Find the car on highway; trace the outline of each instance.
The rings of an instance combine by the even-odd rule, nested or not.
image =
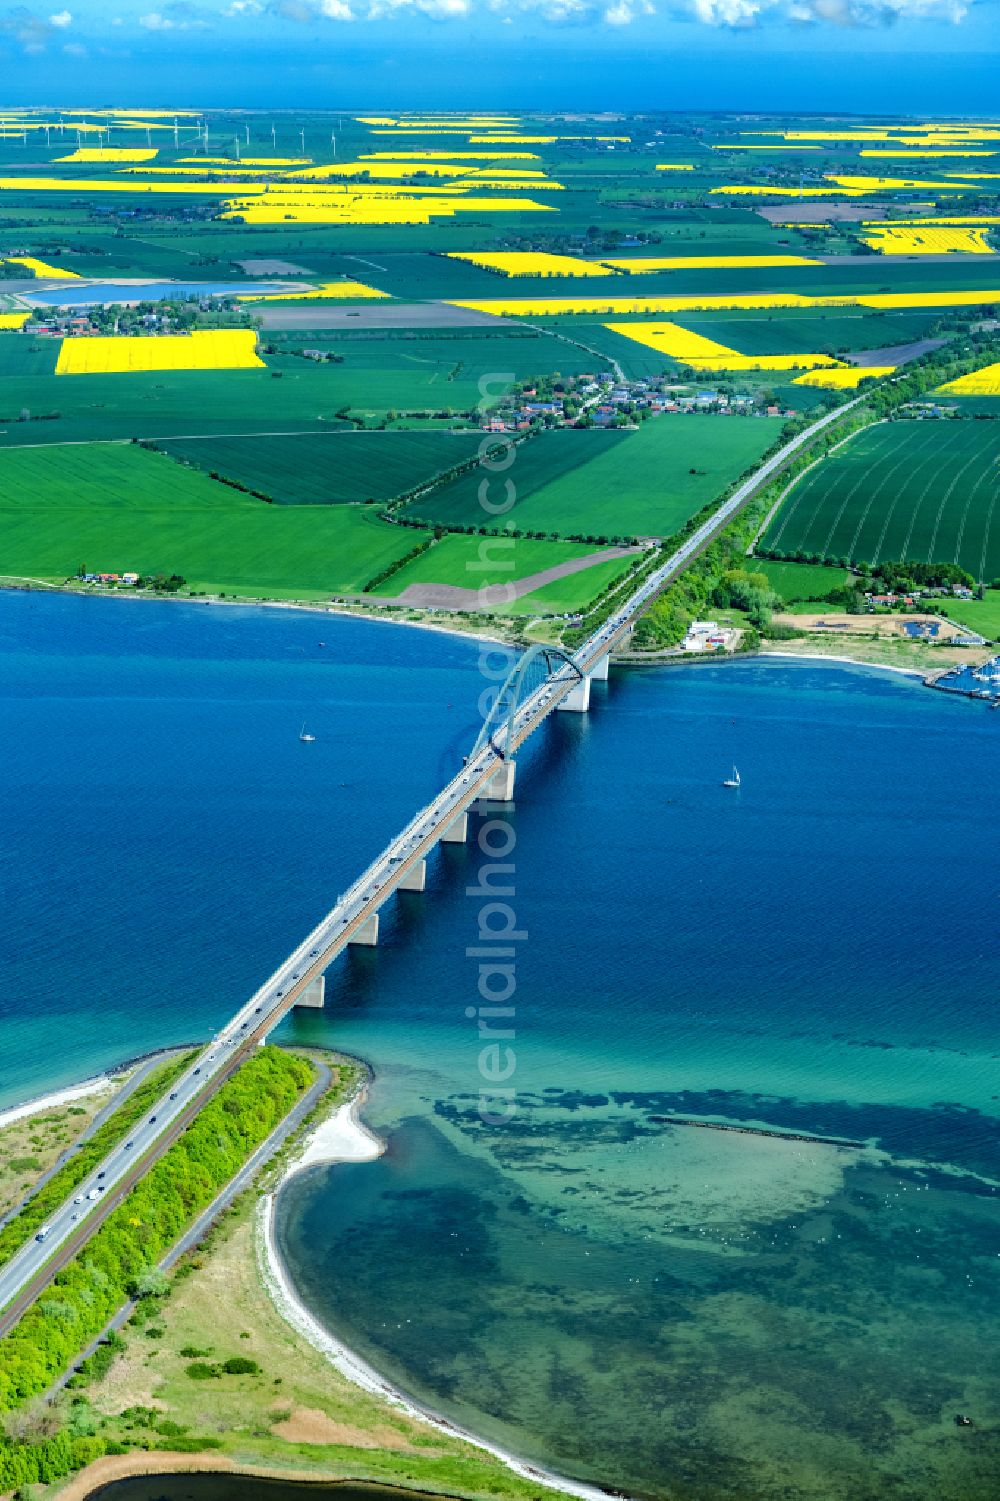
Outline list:
[[[43,1226],[35,1236],[36,1241],[41,1242],[45,1241],[49,1235],[51,1230],[51,1226]]]
[[[170,1094],[169,1098],[171,1101],[176,1100],[178,1096],[176,1090]]]

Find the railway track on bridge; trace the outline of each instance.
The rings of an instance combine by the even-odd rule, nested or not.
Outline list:
[[[196,1059],[126,1146],[117,1146],[52,1219],[53,1243],[29,1241],[0,1270],[0,1337],[13,1330],[22,1315],[123,1201],[130,1190],[164,1155],[206,1104],[350,943],[375,941],[369,936],[385,901],[422,867],[430,851],[478,805],[509,801],[513,790],[513,755],[529,736],[583,684],[630,632],[637,617],[720,533],[763,484],[778,474],[818,433],[839,420],[866,398],[858,397],[811,425],[762,465],[665,562],[651,572],[630,597],[572,655],[568,655],[522,703],[510,706],[505,747],[498,748],[495,734],[487,733],[464,766],[431,803],[423,807]],[[103,1195],[89,1209],[73,1215],[72,1209],[95,1186]]]

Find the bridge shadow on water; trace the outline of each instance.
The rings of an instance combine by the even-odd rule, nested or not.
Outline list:
[[[351,945],[326,972],[326,1003],[323,1011],[294,1010],[282,1024],[282,1038],[306,1045],[330,1043],[329,1025],[341,1017],[359,1020],[377,1008],[382,990],[404,981],[416,947],[474,943],[476,935],[468,888],[477,886],[481,866],[491,858],[479,848],[478,835],[485,821],[501,818],[511,826],[516,847],[526,828],[552,798],[552,789],[566,783],[592,732],[590,717],[611,710],[616,687],[613,679],[592,684],[590,712],[584,714],[553,712],[518,753],[514,802],[470,810],[467,841],[463,844],[438,844],[428,859],[424,892],[398,892],[380,909],[378,945],[371,948]],[[475,723],[454,732],[441,755],[438,772],[442,784],[452,776],[476,738]]]

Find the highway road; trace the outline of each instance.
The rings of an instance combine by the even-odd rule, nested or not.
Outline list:
[[[488,798],[490,785],[504,761],[495,746],[489,743],[463,767],[360,875],[326,915],[195,1058],[165,1096],[52,1216],[46,1225],[0,1269],[0,1336],[5,1332],[122,1199],[129,1188],[172,1143],[206,1101],[379,910],[406,875],[428,855],[446,829],[481,798]],[[574,667],[562,662],[522,704],[511,725],[511,752],[521,745],[597,663],[628,634],[640,612],[692,561],[761,486],[818,434],[865,398],[859,397],[812,424],[758,469],[573,654]]]

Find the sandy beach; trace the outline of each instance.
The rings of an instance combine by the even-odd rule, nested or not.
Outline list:
[[[106,1075],[102,1075],[10,1108],[0,1111],[0,1130],[24,1118],[106,1091],[110,1093],[116,1082]]]
[[[794,652],[779,650],[765,650],[758,654],[768,658],[779,658],[791,661],[818,661],[856,666],[900,674],[922,680],[927,676],[926,672],[920,669],[903,667],[890,664],[875,663],[848,656],[814,652]]]
[[[366,1095],[362,1089],[341,1106],[309,1134],[299,1154],[290,1162],[282,1179],[282,1184],[297,1173],[309,1167],[340,1162],[361,1162],[375,1159],[384,1153],[385,1145],[361,1120],[359,1113]]]

